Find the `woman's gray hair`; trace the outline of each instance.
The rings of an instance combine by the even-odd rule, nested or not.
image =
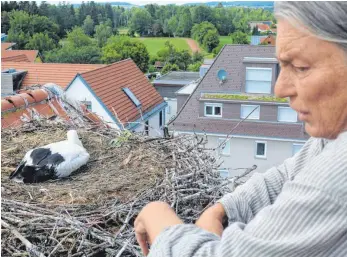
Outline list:
[[[298,24],[296,25],[302,25],[314,35],[324,40],[336,43],[340,46],[347,52],[347,1],[336,2],[338,1],[331,2],[329,1],[315,2],[293,2],[289,1],[287,2],[275,2],[275,16]]]

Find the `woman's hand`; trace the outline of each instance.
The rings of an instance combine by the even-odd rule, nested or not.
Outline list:
[[[206,210],[200,217],[196,222],[195,225],[205,230],[218,235],[219,236],[221,236],[223,232],[224,228],[223,227],[223,221],[226,216],[226,214],[223,206],[219,203],[217,203]]]
[[[148,248],[148,244],[152,244],[157,236],[167,227],[179,224],[183,224],[183,221],[178,218],[178,217],[172,209],[167,203],[163,202],[153,202],[146,205],[139,214],[135,221],[135,230],[136,238],[142,250],[144,255],[147,255],[149,251]]]

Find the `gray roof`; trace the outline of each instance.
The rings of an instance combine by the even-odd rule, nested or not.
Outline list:
[[[173,71],[161,77],[154,80],[153,82],[154,86],[156,84],[162,84],[177,85],[181,85],[183,86],[189,84],[194,81],[200,78],[199,72],[185,72],[177,71]]]
[[[216,59],[204,59],[204,60],[203,64],[206,65],[212,65],[215,60]]]

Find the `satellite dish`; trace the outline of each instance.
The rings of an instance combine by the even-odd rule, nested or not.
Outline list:
[[[227,72],[223,69],[222,69],[218,71],[217,75],[218,79],[222,82],[226,81],[227,76]]]

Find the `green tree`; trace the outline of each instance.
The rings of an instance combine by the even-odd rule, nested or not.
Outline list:
[[[18,49],[24,49],[26,44],[28,43],[30,38],[36,33],[42,32],[47,34],[52,39],[57,43],[59,39],[57,35],[60,27],[48,18],[44,16],[34,15],[30,15],[23,11],[12,11],[9,16],[10,18],[10,28],[8,32],[8,41],[15,42]]]
[[[182,14],[180,16],[179,14],[179,19],[178,26],[176,30],[177,35],[183,37],[190,37],[190,32],[192,28],[193,25],[191,17],[191,13],[190,13],[189,9],[184,9]]]
[[[133,13],[132,17],[130,20],[130,30],[131,30],[141,35],[141,36],[145,35],[149,35],[151,32],[152,22],[152,18],[149,12],[145,9],[136,9]]]
[[[168,63],[162,68],[161,73],[164,74],[165,74],[171,71],[179,71],[179,66],[175,64],[172,64]]]
[[[39,7],[38,13],[40,14],[38,15],[45,16],[49,17],[49,3],[48,5],[46,1],[42,1]]]
[[[107,42],[107,43],[102,49],[102,60],[106,63],[110,63],[126,59],[131,58],[141,70],[141,71],[145,72],[148,70],[149,60],[149,54],[146,47],[142,42],[123,36],[112,36]]]
[[[41,33],[36,33],[30,38],[28,43],[25,45],[26,49],[39,50],[39,52],[43,55],[44,52],[47,51],[54,49],[57,47],[56,43],[49,37],[47,33],[45,33],[39,32]]]
[[[148,72],[150,73],[158,71],[157,70],[154,65],[149,65]]]
[[[72,31],[67,32],[66,41],[61,48],[52,50],[44,53],[46,63],[47,62],[75,63],[83,63],[87,64],[96,63],[100,63],[101,52],[99,47],[93,42],[91,38],[86,35],[81,27],[75,26]]]
[[[90,36],[93,34],[94,30],[94,22],[90,15],[87,15],[87,16],[84,21],[83,24],[83,29],[86,34]]]
[[[236,31],[238,32],[235,32],[230,35],[232,40],[233,44],[250,44],[250,41],[247,34],[240,31]]]
[[[198,72],[199,71],[202,64],[202,62],[197,62],[189,65],[187,70],[190,71],[194,72]]]
[[[178,21],[177,16],[174,16],[172,17],[168,20],[167,31],[170,36],[170,34],[175,37],[176,35],[176,30],[178,25]]]
[[[179,51],[174,47],[175,46],[168,41],[165,43],[165,47],[158,51],[157,56],[158,54],[158,60],[166,63],[175,64],[179,67],[180,70],[185,70],[189,67],[187,66],[192,63],[192,57],[188,50],[183,50]]]
[[[193,53],[192,58],[192,63],[201,62],[203,62],[204,58],[204,55],[203,54],[196,51],[196,52]]]
[[[77,27],[77,26],[73,28],[73,30],[67,33],[67,43],[72,46],[77,48],[80,47],[85,46],[89,46],[93,44],[92,40],[84,31],[81,27]]]
[[[213,21],[213,17],[212,8],[211,8],[207,6],[199,5],[200,6],[193,7],[192,10],[192,17],[193,23],[199,24],[203,22],[211,22]]]
[[[224,46],[224,45],[221,44],[219,45],[215,48],[212,50],[213,56],[214,57],[216,57]]]
[[[192,29],[191,34],[193,38],[193,39],[197,40],[200,44],[204,44],[203,43],[204,38],[208,31],[210,31],[210,30],[217,33],[217,29],[216,28],[212,23],[208,22],[203,22],[199,24],[195,24]]]
[[[205,48],[209,53],[212,52],[213,49],[219,45],[219,36],[217,32],[212,30],[209,30],[206,34],[203,39],[203,45]]]
[[[7,11],[3,11],[2,13],[1,11],[1,32],[3,33],[7,33],[10,27],[10,17],[8,12]]]
[[[94,37],[97,41],[99,47],[103,47],[106,43],[109,37],[110,38],[113,34],[112,27],[108,26],[106,23],[102,23],[102,24],[96,26],[95,28],[95,32]]]
[[[72,63],[93,64],[100,63],[100,58],[101,54],[100,52],[100,48],[95,45],[89,45],[80,47],[76,47],[72,45],[68,44],[67,44],[62,47],[63,48],[57,49],[55,49],[51,51],[45,52],[45,62],[64,63]]]

